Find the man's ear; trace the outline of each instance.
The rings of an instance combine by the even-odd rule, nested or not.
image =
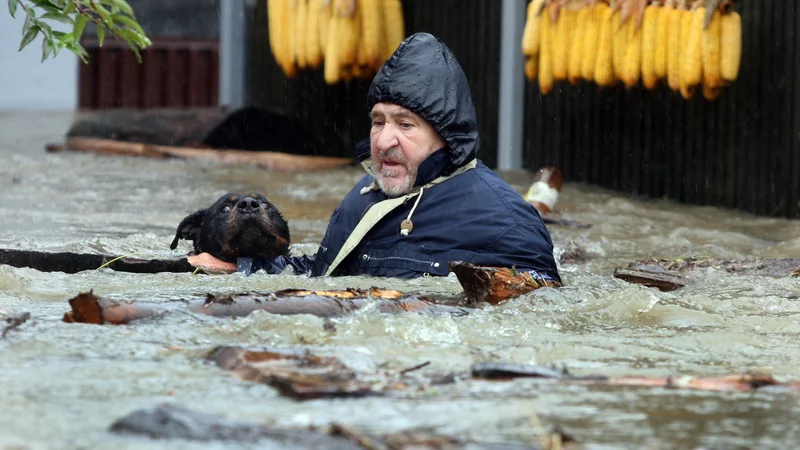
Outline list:
[[[173,250],[177,247],[179,239],[194,240],[202,225],[207,209],[202,209],[186,217],[182,220],[177,228],[176,234],[169,248]]]

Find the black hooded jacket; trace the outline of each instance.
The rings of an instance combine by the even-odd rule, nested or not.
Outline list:
[[[415,186],[426,186],[413,214],[414,228],[408,236],[402,236],[400,225],[408,216],[417,198],[412,198],[392,211],[371,228],[358,245],[333,271],[331,275],[359,275],[408,278],[431,275],[447,276],[450,261],[463,261],[482,266],[513,267],[520,271],[535,271],[534,276],[560,282],[550,236],[536,210],[505,182],[478,160],[475,167],[463,172],[465,166],[476,160],[479,144],[476,114],[467,79],[455,57],[442,41],[427,33],[417,33],[407,38],[376,74],[368,94],[368,109],[380,102],[393,103],[415,112],[432,125],[446,143],[446,147],[433,153],[419,166]],[[317,254],[303,261],[293,258],[286,262],[303,272],[307,262],[312,264],[311,276],[325,275],[342,247],[368,209],[387,199],[383,192],[374,188],[374,178],[371,174],[370,144],[368,138],[356,147],[357,156],[368,173],[346,196],[334,212]],[[434,186],[427,185],[433,180],[452,174],[460,168],[462,172]]]

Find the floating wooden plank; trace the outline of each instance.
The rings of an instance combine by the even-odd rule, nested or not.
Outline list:
[[[306,352],[294,352],[283,350],[259,349],[248,349],[239,347],[223,346],[214,350],[206,357],[222,368],[233,372],[239,379],[268,384],[286,396],[299,400],[340,397],[361,397],[379,394],[389,390],[405,388],[401,383],[381,383],[380,386],[360,380],[356,373],[336,358],[315,356]]]
[[[522,377],[527,378],[531,377],[554,380],[561,383],[603,384],[607,385],[653,387],[677,388],[716,391],[752,392],[765,387],[775,387],[784,389],[790,392],[800,394],[800,380],[784,382],[779,382],[769,375],[757,373],[746,373],[699,377],[688,376],[652,377],[609,377],[600,375],[572,376],[565,371],[542,366],[499,363],[476,363],[472,369],[473,378],[478,378],[490,380],[508,380]]]
[[[468,309],[452,306],[440,305],[409,293],[399,297],[397,291],[388,291],[375,288],[368,290],[347,290],[358,294],[349,298],[340,292],[334,291],[305,291],[289,290],[263,294],[249,294],[219,297],[209,294],[205,300],[200,299],[159,303],[122,301],[96,297],[92,292],[80,294],[69,300],[71,311],[65,313],[63,321],[71,323],[112,324],[125,324],[173,310],[184,310],[216,317],[243,317],[257,310],[262,310],[273,314],[284,315],[309,314],[321,317],[334,317],[348,315],[370,304],[377,303],[377,309],[383,313],[419,312],[430,314],[447,314],[462,316],[469,313]],[[294,295],[299,292],[305,295]]]
[[[354,164],[353,159],[347,158],[300,155],[269,151],[254,151],[234,149],[225,150],[167,146],[142,143],[90,138],[69,138],[64,145],[51,144],[46,147],[47,151],[52,152],[72,151],[106,155],[119,155],[145,157],[161,159],[168,158],[191,159],[197,159],[225,165],[244,165],[263,168],[276,171],[312,171],[327,170]]]
[[[60,272],[72,274],[88,270],[96,270],[102,267],[106,267],[116,271],[139,273],[184,272],[192,272],[196,269],[187,262],[186,258],[174,260],[146,259],[66,252],[59,252],[55,253],[12,249],[0,249],[0,265],[7,265],[20,268],[26,267],[35,269],[44,272]]]
[[[693,258],[685,259],[663,260],[648,260],[631,262],[627,268],[617,268],[614,273],[615,277],[633,283],[657,288],[663,291],[671,291],[687,285],[689,281],[685,275],[711,268],[722,270],[735,275],[756,275],[774,277],[781,277],[796,276],[800,269],[800,258],[771,258],[747,260],[726,260],[710,258],[703,259]]]
[[[462,262],[454,262],[449,265],[449,271],[455,273],[464,290],[465,297],[469,305],[484,302],[495,305],[505,300],[522,295],[543,287],[560,287],[557,284],[534,279],[528,276],[507,268],[482,267]]]
[[[673,291],[687,285],[687,281],[680,275],[667,273],[658,273],[641,270],[635,270],[620,268],[614,270],[614,277],[618,278],[633,284],[640,284],[649,287],[657,288],[663,292]]]

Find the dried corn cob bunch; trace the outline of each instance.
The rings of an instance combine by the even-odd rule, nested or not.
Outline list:
[[[287,78],[293,78],[300,69],[316,69],[324,63],[324,79],[329,85],[355,78],[370,79],[406,36],[401,0],[267,0],[270,49],[275,59]]]
[[[741,60],[741,18],[733,9],[732,0],[531,0],[528,5],[521,47],[525,59],[525,77],[532,81],[538,79],[540,90],[544,95],[551,91],[555,82],[566,80],[577,85],[581,80],[592,81],[601,86],[612,86],[621,83],[630,88],[640,84],[650,90],[664,84],[688,99],[700,88],[707,99],[714,100],[723,88],[737,78]]]

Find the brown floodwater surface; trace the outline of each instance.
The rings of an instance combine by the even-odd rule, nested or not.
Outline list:
[[[0,448],[153,448],[153,440],[109,434],[108,425],[133,410],[168,402],[237,419],[294,427],[340,422],[366,432],[391,432],[423,428],[483,441],[538,442],[531,419],[535,414],[545,426],[558,426],[591,448],[791,448],[800,436],[800,397],[770,390],[747,394],[652,388],[561,385],[534,381],[454,383],[420,395],[298,402],[278,395],[271,387],[243,381],[201,360],[208,351],[222,344],[301,348],[336,357],[361,370],[402,369],[431,361],[419,374],[467,373],[474,362],[494,361],[563,366],[573,373],[624,376],[716,375],[757,369],[783,380],[800,378],[800,279],[733,275],[709,268],[688,287],[667,293],[613,279],[613,268],[637,259],[704,257],[729,258],[800,257],[800,222],[752,216],[728,210],[632,197],[581,184],[565,183],[557,210],[571,219],[594,224],[590,229],[550,228],[558,256],[570,245],[580,245],[593,256],[588,264],[560,266],[566,288],[546,289],[463,317],[381,314],[368,308],[352,316],[333,320],[336,332],[324,330],[325,320],[310,316],[276,316],[259,312],[240,319],[221,319],[190,314],[171,314],[122,327],[62,323],[68,299],[83,291],[120,299],[159,301],[216,293],[305,288],[377,287],[457,295],[462,289],[453,277],[404,281],[358,277],[313,279],[294,275],[215,276],[182,274],[143,275],[100,270],[71,275],[0,266],[0,312],[31,312],[32,319],[0,342]],[[362,174],[358,166],[321,173],[275,173],[253,168],[216,166],[200,162],[44,153],[44,143],[61,140],[73,117],[68,114],[0,113],[0,248],[177,257],[190,249],[185,241],[173,252],[168,249],[178,222],[189,213],[208,205],[225,192],[257,190],[265,194],[284,214],[291,226],[295,253],[314,253],[333,209]],[[501,174],[522,194],[527,189],[531,173],[519,171]],[[180,448],[237,448],[230,443],[182,443]]]

